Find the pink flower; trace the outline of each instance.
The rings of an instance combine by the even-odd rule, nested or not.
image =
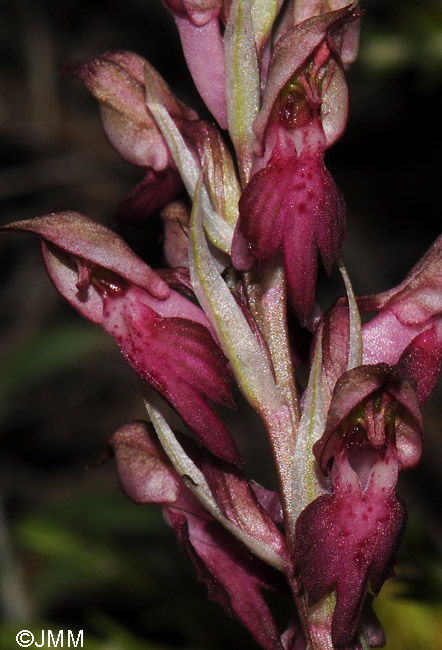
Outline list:
[[[99,325],[114,338],[125,358],[138,375],[166,399],[200,440],[211,452],[228,461],[238,464],[242,462],[235,444],[228,430],[209,404],[209,400],[225,406],[234,406],[230,391],[231,372],[203,311],[195,304],[176,291],[169,288],[165,281],[131,251],[122,239],[105,227],[77,213],[65,212],[10,224],[3,229],[11,231],[32,232],[42,238],[42,254],[49,276],[60,293],[86,318]]]
[[[148,64],[145,59],[135,53],[124,51],[105,52],[97,58],[64,65],[64,73],[81,78],[99,104],[103,124],[107,137],[114,148],[127,162],[148,169],[145,178],[130,193],[119,207],[115,218],[124,223],[141,221],[156,212],[174,198],[183,187],[181,179],[167,145],[146,104],[144,68]],[[197,119],[197,114],[179,101],[156,70],[148,66],[159,94],[171,117],[179,124]]]
[[[308,590],[310,604],[314,604],[324,596],[332,586],[336,587],[336,605],[334,610],[331,630],[334,647],[338,650],[356,646],[355,637],[369,582],[376,595],[387,577],[391,576],[405,524],[406,508],[397,498],[394,490],[397,477],[397,464],[394,449],[390,444],[385,451],[377,456],[366,483],[362,485],[344,450],[340,451],[335,458],[333,478],[333,492],[315,499],[301,514],[296,524],[296,559],[299,563],[301,580]]]
[[[282,250],[291,300],[302,323],[306,323],[313,308],[317,265],[317,249],[321,254],[326,270],[330,272],[332,264],[340,255],[340,248],[344,236],[345,208],[342,196],[325,166],[323,159],[326,149],[338,139],[344,128],[347,117],[348,94],[344,74],[344,62],[345,24],[358,16],[351,7],[310,18],[288,29],[277,42],[270,63],[268,77],[260,112],[254,124],[256,153],[251,179],[244,191],[239,205],[240,214],[232,250],[233,263],[241,270],[247,269],[256,257],[262,272],[270,263],[278,250]]]
[[[357,302],[362,311],[378,312],[362,327],[363,365],[346,370],[350,343],[348,305],[341,299],[322,320],[322,391],[328,403],[324,432],[313,448],[321,472],[330,485],[330,492],[315,499],[302,512],[296,524],[296,559],[299,564],[301,579],[308,590],[310,603],[318,602],[334,584],[337,600],[332,623],[332,638],[338,650],[353,643],[369,584],[376,595],[383,583],[392,573],[406,517],[406,509],[394,493],[399,471],[417,466],[422,452],[422,427],[421,406],[428,398],[438,377],[442,354],[442,236],[397,288],[381,294],[359,298]]]
[[[387,363],[392,366],[398,365],[415,379],[419,402],[422,406],[429,397],[437,381],[440,370],[442,355],[442,237],[439,237],[428,251],[398,286],[386,292],[357,298],[358,307],[361,313],[369,312],[377,314],[362,326],[363,364]],[[324,379],[327,385],[327,392],[332,392],[336,382],[346,369],[349,342],[348,309],[346,301],[341,298],[323,318],[323,353]]]
[[[402,283],[392,290],[380,294],[358,298],[360,312],[378,312],[363,328],[364,363],[375,363],[382,361],[392,364],[401,363],[416,380],[418,397],[421,405],[427,401],[437,381],[440,370],[442,354],[442,235],[409,273]]]
[[[178,542],[195,568],[199,578],[208,588],[210,598],[218,602],[231,614],[235,614],[251,633],[259,645],[266,650],[282,650],[278,629],[270,610],[261,593],[261,589],[280,589],[282,581],[276,572],[252,555],[227,531],[197,501],[185,483],[186,477],[180,477],[146,424],[139,422],[134,422],[119,429],[113,436],[110,443],[116,457],[122,488],[131,499],[140,504],[156,502],[162,504],[167,522],[172,526],[177,535]],[[271,545],[282,558],[287,561],[285,541],[271,517],[260,502],[252,487],[238,469],[190,447],[191,455],[200,462],[202,472],[223,515],[236,527],[260,541]]]
[[[337,382],[328,413],[324,434],[314,446],[314,453],[324,475],[330,477],[331,493],[318,497],[301,513],[296,525],[296,559],[299,564],[301,580],[308,590],[310,604],[318,602],[334,584],[337,598],[332,623],[332,637],[337,650],[351,645],[356,633],[368,586],[377,594],[383,583],[392,573],[406,519],[406,508],[394,493],[399,470],[417,465],[420,458],[422,446],[422,421],[413,379],[385,364],[375,366],[360,366],[345,373]]]

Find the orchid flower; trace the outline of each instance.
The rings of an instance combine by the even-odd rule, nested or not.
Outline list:
[[[191,474],[180,476],[157,440],[155,434],[147,423],[135,422],[118,429],[109,442],[116,458],[122,487],[128,496],[137,503],[161,503],[167,520],[176,532],[179,544],[189,557],[197,572],[199,579],[207,585],[211,598],[219,602],[229,613],[233,612],[250,631],[261,647],[271,650],[281,647],[277,625],[261,593],[262,588],[277,590],[281,589],[281,577],[258,557],[263,548],[270,547],[275,564],[282,566],[288,559],[285,541],[271,516],[277,508],[267,511],[260,500],[263,489],[249,484],[239,470],[206,454],[201,460],[202,473],[197,486]],[[212,500],[204,509],[195,497],[204,482]],[[238,537],[254,550],[253,555],[238,541]],[[222,524],[227,517],[231,524],[228,531]],[[202,456],[195,448],[191,456]]]
[[[295,556],[300,568],[301,580],[308,590],[310,605],[318,602],[334,586],[336,590],[336,603],[331,624],[331,636],[336,649],[347,648],[355,638],[369,582],[376,595],[383,583],[392,573],[406,519],[406,509],[394,492],[399,470],[415,465],[420,458],[421,448],[422,422],[414,384],[411,378],[396,371],[385,363],[371,366],[358,366],[341,376],[335,387],[328,412],[324,433],[312,448],[322,473],[329,478],[331,489],[311,502],[300,515],[296,524],[296,547]]]
[[[301,513],[296,523],[296,556],[311,605],[321,600],[332,586],[336,584],[336,604],[331,625],[331,635],[336,648],[346,648],[356,635],[368,584],[377,594],[385,579],[392,574],[406,520],[406,507],[394,493],[399,471],[416,467],[422,454],[422,418],[420,409],[430,395],[439,374],[442,353],[440,288],[442,256],[440,238],[398,287],[383,294],[358,298],[360,310],[380,312],[359,330],[351,331],[348,304],[341,300],[325,316],[316,345],[322,352],[322,376],[318,381],[327,413],[313,445],[313,452],[324,478],[316,483],[316,496]],[[352,340],[362,337],[363,352],[358,366],[345,370]]]
[[[42,241],[42,254],[49,276],[60,293],[87,319],[99,325],[114,338],[127,361],[142,379],[154,387],[177,411],[191,429],[212,452],[229,461],[239,464],[240,460],[236,446],[225,426],[209,405],[208,399],[227,406],[233,406],[230,388],[231,374],[227,365],[227,361],[214,338],[211,328],[202,310],[182,295],[168,287],[167,283],[131,251],[119,237],[108,229],[77,213],[60,213],[26,221],[12,223],[5,227],[11,231],[30,232],[38,235]]]
[[[436,384],[442,359],[442,237],[397,288],[377,295],[356,298],[341,257],[345,228],[345,202],[323,160],[327,151],[344,132],[348,111],[348,92],[345,73],[357,54],[360,14],[358,4],[334,0],[162,0],[175,20],[194,83],[218,125],[203,119],[179,101],[157,71],[138,55],[121,51],[65,66],[65,73],[81,78],[98,102],[105,131],[112,145],[125,160],[146,170],[146,178],[120,203],[116,220],[142,223],[161,214],[164,227],[164,256],[169,268],[153,270],[114,231],[76,212],[60,212],[2,226],[1,232],[28,232],[40,237],[44,264],[55,287],[79,313],[109,334],[142,382],[148,422],[134,422],[119,428],[110,440],[108,456],[115,456],[122,489],[135,503],[161,503],[166,519],[211,597],[236,616],[264,650],[364,650],[384,644],[384,633],[371,608],[372,598],[392,574],[406,520],[406,506],[394,492],[399,472],[416,466],[421,457],[423,430],[421,409]],[[270,490],[245,476],[243,457],[217,406],[234,408],[233,382],[240,400],[257,413],[266,434],[275,469],[278,490]],[[337,262],[348,294],[323,313],[315,301],[318,251],[328,273]],[[301,326],[311,330],[311,353],[305,387],[299,381],[293,343]],[[282,631],[261,590],[270,588],[293,599],[293,613]],[[289,307],[295,308],[298,331],[289,325]],[[363,326],[360,313],[375,313]],[[169,405],[179,417],[172,427]]]
[[[117,214],[117,219],[126,223],[142,220],[156,212],[175,197],[183,186],[166,143],[152,115],[146,105],[145,94],[144,67],[147,63],[142,57],[132,52],[117,51],[106,53],[94,59],[66,64],[63,69],[64,74],[80,78],[98,102],[106,135],[114,148],[127,162],[147,169],[147,174],[143,180],[120,205]],[[166,83],[157,72],[152,69],[152,74],[168,110],[175,120],[197,120],[197,114],[176,99]]]
[[[278,249],[282,250],[291,300],[303,324],[307,322],[313,308],[318,248],[327,271],[340,256],[345,224],[345,205],[341,194],[323,163],[324,152],[340,137],[347,118],[348,93],[344,75],[343,49],[345,41],[344,30],[348,21],[354,21],[357,15],[352,7],[312,17],[288,29],[276,43],[270,63],[267,82],[260,111],[252,127],[256,135],[254,160],[250,180],[241,197],[240,214],[234,241],[233,260],[238,269],[248,269],[255,256],[262,270],[269,266]]]

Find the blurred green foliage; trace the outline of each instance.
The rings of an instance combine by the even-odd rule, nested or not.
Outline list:
[[[396,11],[394,11],[393,3],[384,8],[384,12],[380,16],[373,11],[370,2],[365,3],[366,12],[361,39],[361,46],[358,61],[371,75],[381,75],[385,77],[407,69],[415,71],[422,86],[433,87],[440,85],[442,69],[442,4],[437,0],[428,2],[403,2],[400,8],[396,2]]]
[[[3,354],[0,367],[0,404],[7,401],[9,397],[33,385],[55,376],[67,368],[71,368],[84,362],[92,354],[99,357],[101,350],[108,349],[106,338],[99,329],[74,318],[69,320],[66,324],[58,324],[47,330],[33,332],[33,335],[25,340],[21,339]]]

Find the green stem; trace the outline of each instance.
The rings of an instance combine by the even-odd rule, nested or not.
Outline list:
[[[278,257],[261,279],[254,271],[244,274],[243,280],[249,307],[267,344],[272,362],[277,387],[284,401],[286,408],[275,417],[275,413],[267,412],[262,413],[274,457],[276,469],[280,485],[286,526],[289,527],[292,519],[290,515],[293,508],[293,479],[295,471],[295,460],[293,452],[295,445],[300,416],[299,402],[291,356],[287,322],[287,295],[284,268]],[[287,529],[287,538],[293,538],[292,534]]]

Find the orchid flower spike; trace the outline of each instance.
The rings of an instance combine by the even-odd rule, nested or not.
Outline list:
[[[201,118],[175,96],[160,74],[145,59],[131,52],[117,51],[65,66],[64,73],[80,78],[97,101],[108,140],[125,161],[143,169],[146,176],[119,205],[116,215],[119,225],[143,225],[147,218],[162,218],[163,233],[159,241],[167,268],[154,270],[114,231],[72,210],[3,225],[0,232],[32,233],[40,239],[44,265],[56,289],[81,315],[108,333],[141,381],[147,419],[122,426],[112,436],[105,456],[114,456],[123,490],[136,504],[160,503],[166,520],[212,598],[237,617],[264,650],[364,650],[384,644],[384,633],[371,608],[373,598],[393,573],[407,517],[407,508],[395,492],[399,473],[418,465],[423,449],[422,408],[436,384],[442,360],[442,236],[397,288],[376,295],[356,297],[342,259],[346,212],[344,199],[325,164],[326,151],[343,135],[349,113],[346,72],[358,53],[359,3],[342,0],[162,0],[175,21],[192,78],[214,120]],[[241,447],[247,436],[266,435],[277,487],[269,490],[252,479],[254,467],[241,455],[235,435],[242,430]],[[329,274],[336,262],[348,293],[323,312],[315,302],[318,257]],[[262,593],[269,589],[291,600],[290,613],[283,626]]]

